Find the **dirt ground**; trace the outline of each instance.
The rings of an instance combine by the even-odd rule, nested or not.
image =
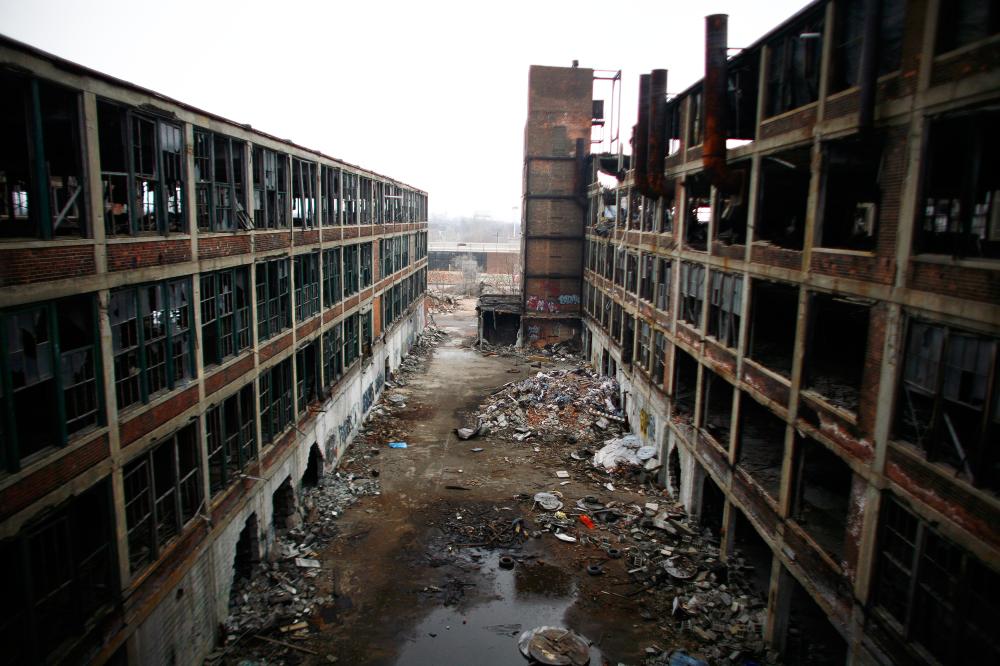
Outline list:
[[[564,543],[548,532],[531,537],[532,503],[514,496],[556,490],[570,503],[588,495],[641,503],[658,498],[621,491],[610,492],[576,469],[565,486],[554,471],[571,468],[556,451],[531,443],[514,443],[485,436],[460,442],[453,429],[474,423],[478,405],[498,387],[538,372],[526,359],[483,355],[470,347],[477,331],[473,299],[466,299],[452,312],[435,314],[436,325],[449,334],[422,369],[410,377],[406,386],[392,390],[406,397],[406,408],[396,412],[408,449],[389,449],[384,441],[367,444],[379,453],[364,462],[378,473],[382,494],[363,497],[339,517],[339,534],[320,555],[322,566],[316,585],[337,603],[320,608],[310,621],[310,637],[295,643],[317,654],[279,649],[280,662],[311,664],[474,664],[484,666],[526,663],[516,648],[519,632],[541,625],[567,626],[591,642],[592,664],[641,663],[647,647],[672,648],[663,641],[671,631],[659,617],[644,610],[642,593],[629,578],[627,559],[611,559],[593,543]],[[530,535],[522,541],[509,527],[523,517]],[[517,564],[510,570],[498,566],[501,555],[513,555]],[[588,576],[587,565],[602,564],[604,575]],[[352,444],[346,459],[363,454]],[[237,650],[256,663],[252,649]],[[506,534],[497,547],[496,533]],[[275,663],[272,644],[268,663]],[[591,531],[599,538],[601,527]]]

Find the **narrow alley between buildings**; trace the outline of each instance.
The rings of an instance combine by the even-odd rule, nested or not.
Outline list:
[[[467,299],[434,314],[437,321],[387,384],[387,390],[338,466],[323,477],[311,466],[300,483],[274,493],[276,541],[266,562],[240,561],[240,546],[225,640],[206,663],[243,664],[526,664],[518,650],[521,634],[537,627],[563,627],[581,636],[587,648],[540,663],[587,663],[592,663],[666,664],[675,648],[715,663],[773,662],[760,637],[766,597],[750,562],[737,553],[726,567],[718,560],[718,533],[688,520],[663,484],[656,453],[624,433],[615,381],[595,374],[577,356],[559,351],[533,355],[508,348],[475,349],[475,301]],[[618,454],[631,461],[610,472],[591,460],[608,440],[619,445]],[[465,426],[476,433],[466,441],[456,431]],[[822,651],[822,640],[808,648]]]

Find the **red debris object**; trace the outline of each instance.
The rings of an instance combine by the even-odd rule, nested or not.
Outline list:
[[[583,514],[579,516],[580,522],[584,524],[588,529],[594,529],[595,525],[593,521],[589,516]]]

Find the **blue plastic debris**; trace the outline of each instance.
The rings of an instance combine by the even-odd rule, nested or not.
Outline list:
[[[695,658],[688,655],[682,650],[675,650],[670,654],[669,661],[669,666],[708,666],[707,662]]]
[[[387,444],[390,448],[397,449],[407,449],[407,442],[391,442]]]

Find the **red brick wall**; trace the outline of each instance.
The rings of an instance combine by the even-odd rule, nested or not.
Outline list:
[[[294,245],[298,246],[318,243],[320,233],[318,229],[311,229],[313,230],[297,231],[294,232]]]
[[[931,76],[931,85],[950,84],[961,79],[1000,68],[1000,43],[993,41],[977,48],[964,52],[958,57],[950,57],[934,63]]]
[[[205,395],[207,397],[219,390],[231,382],[241,377],[251,370],[254,366],[252,353],[246,352],[243,358],[226,366],[223,370],[214,371],[210,368],[205,371],[213,373],[207,375],[205,379]]]
[[[33,248],[0,249],[0,286],[9,286],[53,280],[73,278],[93,274],[97,271],[93,245],[81,245],[79,246],[60,246]]]
[[[803,253],[797,250],[787,249],[775,246],[765,245],[753,245],[751,252],[751,258],[752,262],[778,267],[795,270],[801,270],[803,259]]]
[[[120,445],[125,447],[169,420],[180,414],[198,402],[198,391],[197,386],[192,386],[182,392],[150,409],[145,410],[137,416],[122,424],[119,429]]]
[[[251,253],[251,237],[246,234],[239,235],[199,237],[198,242],[198,253],[199,259],[209,259]]]
[[[828,252],[818,247],[811,256],[810,270],[815,273],[835,277],[874,282],[884,284],[891,284],[894,278],[895,262],[891,257],[880,257],[850,254],[843,254],[836,252]]]
[[[263,252],[290,247],[290,234],[286,231],[278,231],[269,233],[258,233],[254,235],[254,243],[256,252]]]
[[[191,260],[191,242],[185,238],[177,240],[166,240],[114,243],[109,243],[107,247],[107,265],[110,272],[187,262]]]
[[[37,501],[53,490],[67,483],[109,456],[109,441],[106,433],[81,446],[75,451],[26,476],[17,482],[0,491],[0,520],[4,520]]]
[[[296,332],[297,338],[300,339],[307,336],[315,331],[319,328],[321,321],[321,317],[315,316],[313,318],[297,328]]]
[[[742,381],[762,396],[773,402],[781,408],[787,408],[789,401],[789,386],[783,382],[760,370],[747,358],[742,367],[743,372]]]
[[[264,362],[290,346],[292,342],[292,332],[288,331],[276,339],[261,345],[259,349],[259,361]]]
[[[773,119],[768,119],[764,120],[760,128],[760,138],[763,139],[778,136],[784,133],[809,127],[815,124],[816,118],[816,106],[795,112]]]
[[[908,284],[909,288],[952,296],[959,294],[964,298],[991,303],[1000,303],[1000,272],[990,269],[961,266],[915,261],[910,261]]]

